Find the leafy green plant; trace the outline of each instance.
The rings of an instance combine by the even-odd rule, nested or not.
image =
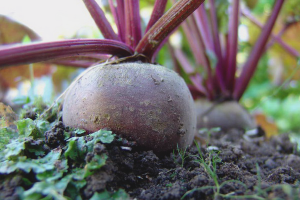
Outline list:
[[[188,155],[186,155],[186,152],[187,148],[181,149],[177,144],[177,153],[179,156],[181,161],[180,166],[182,167],[184,166],[184,162],[187,157],[188,159]],[[175,154],[175,150],[173,150],[173,153],[174,163],[177,163]]]
[[[219,127],[215,127],[213,128],[209,128],[211,129],[206,128],[202,128],[198,131],[200,132],[198,133],[207,134],[207,143],[210,143],[211,139],[211,137],[212,133],[221,131],[221,128]]]
[[[52,125],[47,121],[40,119],[34,120],[27,118],[16,121],[18,131],[12,135],[8,132],[2,131],[6,128],[1,129],[0,131],[4,136],[9,138],[8,143],[2,143],[3,149],[0,153],[0,173],[3,177],[18,174],[23,174],[23,180],[32,187],[19,187],[18,192],[21,199],[53,199],[57,200],[68,199],[81,199],[80,195],[80,191],[86,184],[86,178],[92,175],[98,170],[105,165],[107,157],[106,153],[94,154],[87,160],[84,159],[88,154],[93,152],[94,146],[98,143],[108,144],[114,140],[115,135],[110,131],[104,130],[100,130],[87,136],[83,135],[72,137],[68,134],[65,135],[65,145],[50,150],[44,149],[45,142],[45,137],[44,133],[50,129]],[[125,192],[121,190],[113,194],[107,192],[101,195],[108,195],[113,199],[121,199],[128,196]],[[35,178],[26,178],[28,174],[32,174]],[[74,132],[80,133],[80,130],[74,130]],[[77,163],[76,167],[71,163]]]
[[[14,138],[15,136],[15,132],[9,128],[5,127],[4,128],[0,128],[0,139],[1,137],[0,144],[0,149],[2,149],[6,146],[5,145],[9,143],[10,139]],[[1,119],[0,122],[5,120],[3,119]]]

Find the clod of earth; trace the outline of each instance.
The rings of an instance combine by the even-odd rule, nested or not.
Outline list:
[[[204,99],[200,99],[195,101],[196,110],[197,116],[197,129],[219,127],[225,130],[228,130],[233,128],[246,129],[253,129],[257,127],[255,121],[247,111],[246,109],[241,106],[238,102],[234,101],[227,101],[220,103],[215,103]]]
[[[184,148],[191,144],[193,140],[196,128],[196,117],[193,100],[189,90],[184,81],[180,76],[173,71],[161,66],[157,65],[136,62],[134,63],[106,64],[95,67],[87,72],[74,83],[68,90],[65,97],[63,107],[63,120],[64,124],[71,127],[84,129],[91,133],[103,128],[109,128],[115,133],[125,138],[136,141],[138,146],[144,149],[152,150],[156,152],[166,152],[176,148],[178,143],[180,148]]]

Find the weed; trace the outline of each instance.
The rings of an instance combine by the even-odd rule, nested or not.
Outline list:
[[[212,189],[214,192],[213,199],[217,199],[220,197],[227,199],[252,199],[263,200],[268,197],[268,193],[277,189],[281,189],[288,197],[288,199],[299,199],[298,195],[300,191],[299,187],[300,183],[298,181],[295,185],[295,187],[285,184],[279,184],[271,186],[267,188],[263,189],[261,184],[262,182],[259,165],[256,162],[257,176],[257,183],[254,187],[255,194],[246,194],[251,192],[248,188],[247,190],[247,185],[240,181],[236,180],[228,180],[223,182],[219,185],[218,178],[216,172],[216,163],[220,162],[220,158],[216,155],[214,156],[210,153],[208,161],[205,161],[203,157],[200,149],[197,143],[196,144],[199,154],[199,160],[195,161],[198,162],[204,167],[208,174],[213,180],[215,184],[214,186],[205,186],[193,189],[185,193],[181,198],[182,199],[195,192],[195,191],[199,191],[207,189]],[[245,195],[235,195],[236,193],[234,192],[226,194],[221,194],[220,189],[230,182],[236,183],[242,186],[245,190]]]
[[[180,157],[181,161],[181,163],[179,163],[176,161],[175,150],[173,150],[173,155],[174,163],[175,163],[179,164],[183,169],[185,159],[189,157],[190,156],[186,155],[187,146],[185,149],[183,149],[179,148],[178,143],[177,146],[177,152]]]
[[[220,157],[218,156],[220,152],[218,151],[210,151],[207,159],[204,159],[203,155],[199,146],[197,142],[195,142],[198,152],[197,158],[195,162],[197,162],[202,166],[203,166],[205,170],[211,179],[213,180],[214,184],[213,186],[205,186],[198,188],[193,189],[187,192],[183,195],[181,199],[182,199],[196,191],[208,189],[212,189],[214,192],[214,199],[217,199],[218,197],[222,197],[225,195],[220,194],[220,191],[223,186],[230,182],[234,182],[239,184],[246,188],[248,187],[243,183],[239,181],[235,180],[231,180],[225,181],[224,182],[220,184],[218,180],[217,171],[217,164],[222,162],[220,161],[222,161]]]
[[[221,131],[221,128],[219,127],[215,127],[213,128],[209,128],[211,129],[205,128],[201,128],[199,131],[200,134],[205,134],[206,132],[207,136],[207,144],[211,143],[210,142],[212,133]]]

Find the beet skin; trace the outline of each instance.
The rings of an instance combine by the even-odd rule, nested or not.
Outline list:
[[[76,81],[67,91],[63,106],[63,120],[64,124],[71,127],[84,129],[90,132],[94,132],[104,128],[108,128],[116,134],[120,135],[125,138],[136,141],[138,146],[144,149],[152,150],[156,152],[167,152],[177,147],[177,143],[182,149],[192,143],[196,130],[196,117],[193,100],[189,90],[184,81],[178,74],[171,70],[161,66],[135,62],[137,63],[104,64],[89,71]]]

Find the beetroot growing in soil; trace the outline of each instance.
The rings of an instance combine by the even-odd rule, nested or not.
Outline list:
[[[72,63],[76,65],[80,63],[71,59],[79,55],[79,61],[89,61],[90,56],[94,58],[102,54],[109,54],[113,56],[103,64],[95,65],[87,70],[78,78],[74,81],[64,94],[63,115],[63,122],[67,125],[74,128],[82,128],[90,132],[105,128],[107,128],[124,137],[136,141],[138,146],[144,149],[150,149],[158,153],[170,151],[178,146],[184,148],[191,144],[195,134],[196,124],[193,99],[183,79],[174,72],[159,65],[149,64],[154,62],[157,53],[170,34],[198,7],[202,4],[204,0],[183,0],[179,1],[163,15],[167,2],[163,0],[157,0],[144,35],[142,33],[138,0],[128,1],[109,1],[111,11],[119,32],[115,33],[105,16],[102,10],[94,0],[84,0],[85,5],[105,38],[104,40],[97,39],[91,40],[83,39],[58,41],[54,42],[33,44],[4,48],[0,50],[0,66],[45,61],[52,59]]]
[[[196,67],[191,65],[188,58],[180,48],[173,51],[173,59],[180,64],[184,72],[188,75],[191,82],[190,88],[195,99],[201,99],[196,101],[196,106],[198,121],[197,129],[204,128],[220,127],[224,129],[237,128],[241,128],[248,129],[256,126],[253,119],[252,120],[248,112],[239,105],[239,101],[244,93],[258,65],[260,59],[267,49],[275,41],[285,48],[286,51],[296,58],[300,55],[297,51],[283,42],[279,37],[277,38],[272,34],[272,30],[283,6],[285,1],[281,0],[274,1],[273,7],[267,20],[264,25],[260,24],[262,31],[240,71],[238,69],[237,57],[239,48],[238,44],[239,40],[238,31],[239,24],[242,14],[253,21],[253,16],[246,12],[246,8],[240,5],[242,1],[236,0],[231,1],[224,14],[229,13],[228,30],[225,32],[220,29],[220,19],[218,22],[218,6],[227,4],[227,0],[221,3],[213,0],[208,0],[206,7],[203,3],[183,24],[183,28],[193,55]],[[276,38],[268,44],[269,38]]]
[[[109,127],[116,134],[121,135],[125,138],[136,141],[138,145],[146,149],[152,149],[157,152],[168,151],[176,148],[177,143],[181,147],[187,147],[193,140],[195,131],[195,123],[196,119],[194,109],[193,99],[185,83],[181,77],[173,71],[161,66],[137,62],[135,63],[126,63],[98,66],[89,71],[77,80],[75,84],[67,91],[63,107],[63,120],[65,125],[79,128],[94,132],[100,129]]]

